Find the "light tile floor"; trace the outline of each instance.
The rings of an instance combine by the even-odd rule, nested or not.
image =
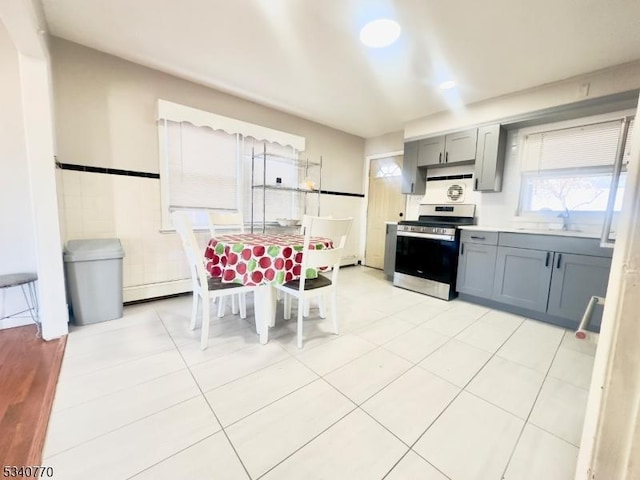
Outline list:
[[[305,347],[297,350],[295,321],[283,322],[281,304],[267,345],[260,345],[252,322],[253,304],[250,294],[247,321],[231,314],[213,319],[208,350],[199,351],[199,330],[189,331],[190,296],[126,307],[123,319],[81,327],[72,327],[45,444],[44,464],[53,467],[57,479],[302,479],[565,480],[573,478],[595,348],[593,344],[578,341],[563,329],[456,300],[446,302],[393,287],[379,271],[360,266],[341,269],[339,303],[341,336],[332,335],[330,321],[320,319],[315,307],[305,325]]]

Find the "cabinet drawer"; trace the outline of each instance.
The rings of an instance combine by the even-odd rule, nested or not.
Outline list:
[[[461,235],[461,242],[476,243],[490,245],[498,245],[498,232],[481,231],[471,230],[462,230]]]

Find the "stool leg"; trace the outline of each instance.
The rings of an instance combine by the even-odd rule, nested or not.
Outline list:
[[[41,325],[39,319],[37,296],[34,282],[30,282],[27,284],[28,296],[25,290],[25,285],[21,285],[21,289],[27,305],[29,309],[30,315],[37,329],[37,336],[41,338]]]

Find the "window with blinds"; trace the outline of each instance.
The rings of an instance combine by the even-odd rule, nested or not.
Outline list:
[[[197,127],[185,122],[167,122],[168,150],[168,175],[170,208],[200,208],[230,210],[238,210],[238,171],[237,156],[239,141],[238,136],[206,127]]]
[[[566,210],[588,212],[604,212],[606,209],[619,140],[622,133],[622,119],[573,127],[533,133],[525,137],[521,167],[522,177],[520,203],[520,213],[556,213]],[[615,210],[620,209],[626,174],[623,168],[618,187]],[[624,165],[628,162],[630,145],[624,145],[625,156]],[[633,121],[631,121],[628,134],[626,138],[630,138]]]
[[[158,98],[158,130],[161,196],[162,207],[161,212],[162,229],[168,230],[173,229],[169,212],[176,209],[187,211],[198,228],[206,228],[209,210],[245,212],[245,222],[249,219],[246,213],[254,199],[251,195],[251,170],[245,170],[252,146],[259,144],[261,149],[263,144],[269,146],[269,151],[289,155],[305,149],[305,138],[299,136],[167,101]],[[282,178],[283,182],[296,182],[290,165],[281,169],[271,169],[269,174]],[[275,215],[291,216],[291,205],[283,201],[281,208],[278,204],[272,211]]]

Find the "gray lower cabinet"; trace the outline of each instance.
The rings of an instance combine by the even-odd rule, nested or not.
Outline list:
[[[555,252],[553,270],[548,305],[548,313],[555,316],[573,320],[581,317],[584,312],[588,302],[592,296],[600,296],[605,297],[611,265],[611,258],[561,253]],[[599,325],[602,313],[601,308],[594,312],[591,321],[592,326]]]
[[[463,299],[480,303],[496,308],[559,325],[565,328],[576,328],[592,296],[605,297],[611,265],[611,250],[600,248],[598,240],[579,238],[492,232],[475,230],[463,230],[461,236],[461,246],[458,265],[457,290]],[[599,331],[603,307],[597,306],[590,320],[589,330]]]
[[[506,304],[541,312],[545,312],[547,308],[547,301],[549,293],[549,287],[552,271],[553,252],[509,247],[498,247],[496,261],[493,295],[493,300]]]
[[[393,279],[395,268],[395,260],[397,240],[397,224],[392,224],[386,223],[386,230],[385,249],[384,258],[384,271],[385,277],[389,280]]]
[[[471,295],[488,298],[491,297],[493,289],[493,279],[495,270],[497,249],[496,245],[488,245],[476,243],[461,242],[457,279],[457,291]]]

